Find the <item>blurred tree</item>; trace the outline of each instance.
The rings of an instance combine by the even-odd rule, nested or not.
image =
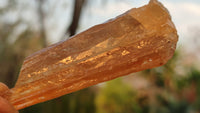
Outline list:
[[[39,32],[35,31],[30,27],[26,27],[24,31],[20,32],[16,37],[16,38],[17,39],[12,42],[10,41],[13,36],[12,34],[17,32],[16,31],[17,27],[21,25],[24,21],[19,19],[19,18],[14,22],[10,22],[6,20],[0,20],[0,82],[7,84],[10,88],[13,87],[19,73],[20,68],[25,57],[40,49],[48,45],[46,34],[45,24],[46,12],[44,11],[44,7],[46,2],[43,0],[38,0],[36,5],[39,22]],[[51,101],[49,101],[43,104],[39,104],[25,109],[20,111],[20,113],[30,113],[34,112],[41,113],[43,112],[48,113],[53,113],[55,112],[60,113],[58,112],[63,113],[63,111],[74,113],[78,113],[76,112],[82,113],[95,112],[94,95],[95,92],[92,89],[88,88],[87,89],[79,91],[79,92],[67,95]],[[77,30],[79,20],[81,13],[82,8],[85,1],[86,0],[76,0],[76,2],[74,2],[74,14],[72,23],[70,26],[70,34],[75,34],[76,28]],[[15,0],[10,0],[9,4],[4,8],[0,9],[0,13],[2,17],[9,11],[11,10],[15,10],[16,12],[18,2],[15,2]]]
[[[56,99],[21,110],[20,113],[61,113],[65,112],[74,113],[123,113],[193,113],[199,113],[200,109],[200,71],[195,67],[185,64],[185,62],[192,61],[193,57],[186,59],[184,59],[185,55],[181,54],[179,49],[175,56],[164,66],[144,71],[139,75],[149,82],[149,87],[141,89],[136,89],[130,86],[121,78],[105,83],[104,89],[100,89],[98,93],[92,88],[88,88]],[[39,0],[33,3],[36,3],[37,17],[39,21],[39,30],[37,31],[30,27],[33,24],[28,24],[23,20],[19,18],[13,18],[20,15],[17,12],[15,16],[4,18],[5,15],[11,14],[18,10],[18,5],[24,3],[16,0],[7,0],[7,4],[0,8],[0,82],[6,83],[10,88],[13,87],[19,73],[20,67],[25,57],[42,48],[48,45],[48,39],[46,35],[47,30],[45,26],[46,15],[48,15],[44,10],[49,0]],[[69,27],[67,27],[66,34],[69,33],[71,36],[75,34],[77,29],[82,11],[88,0],[75,0],[73,6],[72,21]],[[25,24],[26,28],[17,34],[15,34],[18,30],[19,26],[23,26]],[[102,4],[106,3],[108,0],[103,0]],[[26,5],[23,5],[22,9],[25,10]],[[198,37],[198,29],[197,32],[194,37]],[[49,14],[55,9],[52,8],[49,13]],[[196,40],[194,41],[197,43],[200,41]]]
[[[23,31],[19,32],[19,28],[24,22],[20,17],[19,19],[19,15],[15,15],[18,16],[12,20],[13,19],[6,19],[10,16],[7,15],[10,14],[15,13],[19,5],[17,1],[13,0],[9,0],[5,6],[1,9],[0,10],[0,18],[1,16],[0,23],[0,82],[7,84],[10,88],[13,87],[18,76],[20,68],[22,64],[24,58],[34,52],[42,48],[41,44],[41,40],[38,35],[37,32],[33,31],[30,27],[25,28]]]
[[[44,0],[38,0],[38,14],[40,25],[39,23],[40,27],[40,31],[39,29],[40,33],[39,34],[40,36],[39,37],[41,38],[42,46],[45,47],[46,47],[48,42],[47,41],[46,33],[45,29],[46,31],[45,26],[45,15],[43,9]]]
[[[86,1],[87,0],[74,0],[74,4],[73,15],[72,21],[69,27],[66,32],[66,34],[69,33],[71,37],[72,36],[76,34],[76,30],[77,30],[80,18],[81,13],[84,5]]]

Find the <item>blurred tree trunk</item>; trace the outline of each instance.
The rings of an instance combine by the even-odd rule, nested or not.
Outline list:
[[[47,39],[45,29],[45,19],[44,21],[45,17],[45,14],[43,10],[43,8],[44,0],[38,0],[38,15],[39,19],[40,27],[39,37],[41,38],[41,43],[43,47],[46,47],[47,45]]]
[[[76,32],[79,22],[80,18],[80,17],[82,10],[83,7],[85,2],[87,1],[85,0],[75,0],[74,3],[73,16],[71,24],[68,29],[67,28],[66,34],[69,33],[71,37],[72,36],[77,33]]]

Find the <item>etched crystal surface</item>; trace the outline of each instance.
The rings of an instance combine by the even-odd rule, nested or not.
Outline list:
[[[90,86],[135,72],[160,66],[164,64],[173,56],[178,38],[177,32],[169,14],[166,8],[160,3],[155,0],[151,0],[148,5],[138,8],[134,8],[123,14],[105,23],[93,27],[81,33],[74,36],[68,40],[58,43],[41,50],[26,58],[21,69],[20,75],[15,87],[11,89],[12,95],[10,98],[11,103],[18,109],[20,109],[64,95]]]

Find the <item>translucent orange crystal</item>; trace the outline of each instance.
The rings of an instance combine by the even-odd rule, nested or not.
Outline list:
[[[74,36],[68,40],[58,43],[41,50],[26,58],[21,69],[20,75],[15,87],[11,90],[12,94],[9,101],[18,109],[20,109],[70,93],[90,86],[135,72],[160,66],[164,64],[173,56],[178,38],[176,29],[166,8],[160,3],[155,0],[151,0],[149,4],[140,8],[134,8],[114,19],[110,20],[107,22],[93,27],[79,34]]]

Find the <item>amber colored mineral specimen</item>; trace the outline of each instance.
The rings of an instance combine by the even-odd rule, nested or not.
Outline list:
[[[9,99],[11,95],[11,93],[8,87],[4,84],[0,82],[0,97],[2,97],[8,100],[9,100]]]
[[[12,94],[9,101],[14,105],[16,109],[20,109],[70,93],[90,86],[122,76],[135,72],[160,66],[164,64],[173,56],[178,38],[177,32],[169,14],[166,8],[156,0],[151,0],[149,4],[139,8],[134,8],[119,16],[105,23],[93,27],[79,34],[78,34],[67,40],[50,46],[37,52],[26,58],[21,69],[18,81],[13,89],[11,89]]]

